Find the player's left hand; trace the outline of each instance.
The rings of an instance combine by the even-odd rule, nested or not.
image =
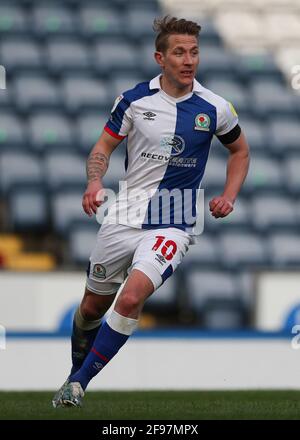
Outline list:
[[[216,218],[221,218],[225,217],[230,214],[233,210],[233,200],[228,198],[229,197],[221,196],[217,196],[219,197],[214,197],[209,203],[210,210],[212,215]]]

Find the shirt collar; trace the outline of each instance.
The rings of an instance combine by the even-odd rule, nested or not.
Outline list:
[[[150,90],[157,89],[161,89],[160,80],[161,74],[160,74],[154,78],[150,81],[149,86]],[[203,88],[201,84],[195,79],[194,78],[193,84],[193,88],[192,92],[201,92]]]

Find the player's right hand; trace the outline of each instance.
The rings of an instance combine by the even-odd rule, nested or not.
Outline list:
[[[92,215],[97,213],[97,208],[102,204],[104,200],[104,196],[105,192],[101,182],[99,181],[93,181],[88,184],[88,185],[86,190],[83,196],[82,203],[83,208],[86,214],[90,216],[91,217]]]

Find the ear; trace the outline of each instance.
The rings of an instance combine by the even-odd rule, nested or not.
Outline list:
[[[154,53],[154,57],[157,63],[158,64],[159,64],[162,69],[164,66],[164,56],[162,52],[155,51],[157,52]]]

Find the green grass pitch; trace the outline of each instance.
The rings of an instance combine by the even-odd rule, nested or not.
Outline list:
[[[62,408],[54,409],[51,405],[52,392],[0,392],[0,419],[5,420],[23,419],[32,420],[71,420],[75,419],[98,420],[196,420],[226,419],[233,420],[258,419],[262,420],[267,419],[300,419],[300,391],[290,391],[171,391],[107,392],[86,392],[83,408]]]

